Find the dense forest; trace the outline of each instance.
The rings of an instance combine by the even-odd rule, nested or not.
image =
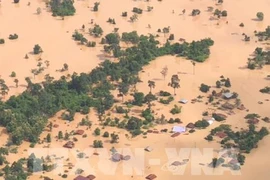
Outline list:
[[[134,46],[121,50],[118,63],[113,63],[108,60],[106,60],[88,74],[84,73],[79,74],[75,73],[69,79],[63,75],[59,80],[54,80],[54,77],[47,76],[44,82],[40,83],[34,83],[28,78],[25,79],[27,83],[27,90],[18,96],[13,96],[5,102],[1,102],[0,107],[0,125],[4,126],[11,135],[12,143],[19,144],[26,140],[34,143],[38,142],[39,136],[47,123],[47,119],[60,110],[66,110],[65,119],[72,120],[75,112],[88,113],[90,107],[94,107],[100,116],[113,106],[114,102],[114,98],[109,91],[118,88],[112,82],[114,81],[127,92],[130,86],[138,83],[138,73],[144,66],[157,57],[165,55],[178,55],[199,61],[209,56],[210,53],[209,48],[214,42],[210,39],[204,39],[200,41],[194,41],[191,43],[185,43],[181,44],[177,43],[171,44],[168,42],[163,46],[159,48],[159,43],[152,35],[148,36],[139,36],[133,32],[129,34],[125,33],[122,39],[133,44]],[[119,43],[114,34],[109,34],[105,36],[106,42],[109,46],[115,46]],[[133,39],[138,37],[138,41]]]

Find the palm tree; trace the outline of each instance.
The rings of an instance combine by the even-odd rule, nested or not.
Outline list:
[[[18,88],[18,84],[19,80],[18,79],[14,79],[14,83],[16,84],[16,88]]]
[[[155,82],[154,81],[150,81],[149,79],[148,84],[148,85],[150,89],[150,93],[152,93],[152,88],[155,88]]]
[[[196,64],[195,61],[191,61],[191,62],[193,66],[193,75],[195,75],[195,68]]]
[[[171,82],[167,85],[170,86],[173,88],[174,88],[174,95],[176,95],[175,90],[176,88],[180,88],[180,80],[178,76],[179,75],[172,75],[171,80]]]

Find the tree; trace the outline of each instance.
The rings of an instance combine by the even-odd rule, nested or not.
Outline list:
[[[155,88],[155,82],[150,80],[148,82],[148,86],[150,89],[150,93],[152,93],[152,88]]]
[[[94,130],[94,134],[97,136],[101,135],[100,134],[100,130],[101,129],[97,128]]]
[[[63,133],[64,132],[60,131],[58,133],[58,139],[63,139]]]
[[[221,82],[220,81],[216,81],[216,88],[221,88]]]
[[[121,93],[122,99],[122,103],[124,100],[124,94],[125,96],[128,92],[129,88],[129,84],[125,83],[121,82],[123,83],[120,83],[118,88],[120,95]]]
[[[47,142],[50,143],[51,141],[51,134],[49,133],[46,137]]]
[[[16,88],[18,88],[19,79],[18,81],[18,79],[14,79],[14,83],[16,84]]]
[[[130,21],[133,22],[137,21],[138,19],[138,15],[137,14],[133,14],[130,18]]]
[[[163,68],[161,72],[162,75],[164,79],[164,81],[168,73],[168,67],[166,66],[164,67]]]
[[[227,78],[224,85],[226,86],[224,87],[231,87],[231,83],[229,78]]]
[[[106,130],[106,132],[104,132],[103,137],[107,138],[108,136],[109,138],[109,134]]]
[[[103,148],[103,144],[102,141],[98,140],[94,140],[93,145],[94,148]]]
[[[10,76],[11,77],[16,77],[16,74],[13,70]]]
[[[52,122],[51,121],[48,126],[51,133],[53,126]]]
[[[15,4],[16,3],[19,3],[20,0],[13,0]]]
[[[68,140],[69,138],[69,133],[66,132],[64,138],[64,140]]]
[[[207,84],[202,83],[200,87],[200,91],[205,93],[209,91],[210,90],[210,86],[206,85]]]
[[[99,2],[95,2],[94,4],[93,11],[97,12],[99,8],[100,3]]]
[[[42,12],[40,7],[38,7],[36,11],[38,15],[42,13],[40,12]]]
[[[144,99],[144,93],[140,92],[136,92],[138,93],[134,93],[133,96],[134,99],[133,104],[135,105],[142,106]]]
[[[62,17],[67,16],[71,16],[75,14],[76,10],[73,4],[74,4],[74,0],[51,0],[49,4],[50,4],[51,10],[53,14],[51,15],[56,16],[60,16]]]
[[[257,17],[261,22],[264,18],[264,14],[261,12],[257,12],[256,17],[257,15]]]
[[[36,44],[33,49],[34,54],[38,54],[42,52],[43,52],[41,48],[38,44]]]
[[[117,143],[119,138],[119,136],[117,134],[113,133],[111,135],[111,143]]]
[[[90,35],[93,35],[95,37],[99,37],[103,35],[103,30],[99,25],[95,24],[94,28],[90,28],[89,31]]]
[[[178,88],[180,88],[180,80],[178,76],[179,75],[172,75],[171,80],[171,82],[167,85],[170,86],[174,89],[174,95],[176,95],[175,89]]]
[[[119,44],[120,38],[119,34],[117,33],[110,33],[106,35],[105,38],[107,43],[111,45],[112,44]]]

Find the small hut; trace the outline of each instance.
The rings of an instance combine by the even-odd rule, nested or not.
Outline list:
[[[147,133],[153,133],[153,130],[148,130]]]
[[[89,175],[86,177],[90,180],[92,180],[96,178],[94,175]]]
[[[77,135],[83,135],[84,134],[84,130],[77,130],[77,132],[76,130],[74,134]]]
[[[67,148],[71,148],[70,149],[74,147],[75,146],[74,142],[70,141],[69,140],[66,144],[65,143],[63,147]]]
[[[54,128],[58,128],[60,126],[58,124],[54,124],[53,126]]]
[[[154,174],[151,174],[147,176],[146,179],[151,180],[155,179],[156,178],[158,177]]]

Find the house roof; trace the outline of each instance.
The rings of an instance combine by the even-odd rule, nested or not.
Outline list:
[[[186,128],[182,126],[174,126],[172,130],[173,132],[177,132],[181,133],[186,131]]]
[[[170,136],[172,137],[176,137],[180,135],[180,133],[178,132],[175,133]]]
[[[123,155],[119,154],[120,153],[115,153],[114,155],[113,153],[112,159],[115,161],[119,161],[123,159]]]
[[[224,97],[229,99],[230,98],[233,96],[233,93],[228,92],[223,94]]]
[[[78,130],[74,133],[77,135],[83,135],[84,134],[84,130]]]
[[[96,178],[94,175],[89,175],[87,176],[88,180],[92,180]]]
[[[151,180],[155,179],[157,176],[155,174],[151,174],[147,176],[146,179]]]
[[[180,99],[180,101],[178,102],[185,104],[189,101],[185,99]]]
[[[64,143],[64,147],[69,148],[73,148],[75,144],[73,143],[75,142],[69,141],[65,144]]]
[[[149,146],[148,146],[144,149],[149,152],[154,151],[152,150],[154,149]]]
[[[194,123],[189,123],[185,126],[188,128],[193,128],[191,129],[195,128],[195,127]]]
[[[81,175],[80,175],[75,178],[73,179],[76,180],[88,180],[90,179]]]

